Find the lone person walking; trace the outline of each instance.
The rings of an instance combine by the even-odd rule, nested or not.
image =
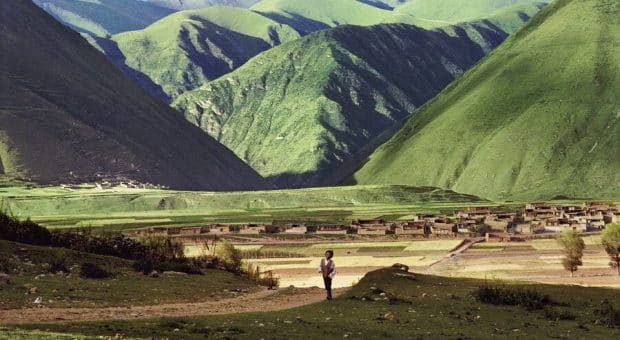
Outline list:
[[[332,281],[336,273],[336,268],[334,263],[332,259],[334,254],[332,250],[327,250],[325,253],[325,257],[321,260],[318,272],[322,274],[327,295],[327,300],[332,300]]]

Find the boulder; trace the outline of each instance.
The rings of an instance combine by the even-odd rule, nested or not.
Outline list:
[[[397,263],[392,265],[392,268],[398,269],[402,271],[408,272],[409,270],[409,266],[403,264]]]
[[[9,275],[4,273],[0,273],[0,284],[9,284],[10,282],[10,277]]]
[[[186,273],[174,271],[164,271],[163,274],[166,275],[172,275],[187,276],[188,274]]]

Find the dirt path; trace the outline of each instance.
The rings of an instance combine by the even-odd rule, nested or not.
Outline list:
[[[431,273],[434,266],[435,266],[464,252],[472,246],[477,243],[481,242],[486,239],[481,237],[479,238],[467,239],[462,242],[459,246],[450,252],[445,256],[439,260],[429,265],[427,269],[427,273]]]
[[[205,302],[167,304],[143,306],[124,307],[86,308],[35,308],[4,310],[0,310],[0,325],[36,323],[58,323],[109,320],[131,320],[164,317],[177,317],[254,312],[263,312],[283,310],[323,301],[325,297],[324,290],[315,287],[306,289],[294,288],[286,288],[275,291],[264,290],[254,293],[234,298]],[[338,289],[333,292],[338,296],[348,289]]]

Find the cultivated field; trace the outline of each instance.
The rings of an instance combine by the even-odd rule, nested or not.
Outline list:
[[[586,286],[603,286],[620,287],[620,276],[608,266],[609,260],[600,241],[600,236],[583,237],[586,244],[582,265],[572,278],[569,272],[563,269],[561,261],[563,257],[560,246],[555,239],[544,239],[513,243],[483,243],[477,244],[462,254],[445,261],[429,269],[428,273],[445,276],[496,279],[561,284],[576,284]]]
[[[282,286],[310,287],[322,285],[322,281],[317,272],[320,260],[327,249],[334,249],[338,274],[334,282],[334,287],[346,287],[356,283],[368,272],[397,263],[408,265],[414,272],[453,277],[497,279],[592,286],[620,287],[620,277],[608,265],[608,258],[600,242],[600,236],[588,236],[584,238],[586,248],[582,266],[573,278],[561,265],[562,256],[560,247],[555,239],[538,239],[525,242],[501,243],[478,243],[459,255],[447,258],[448,253],[459,245],[462,241],[457,239],[435,240],[355,242],[254,244],[235,245],[238,249],[254,254],[264,254],[260,258],[246,259],[247,262],[259,265],[262,270],[270,270],[280,277]],[[202,253],[199,246],[187,246],[187,253],[194,256]]]

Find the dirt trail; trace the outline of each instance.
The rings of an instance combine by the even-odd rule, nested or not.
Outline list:
[[[467,250],[472,246],[477,243],[481,242],[486,239],[482,237],[478,237],[480,238],[467,239],[462,242],[458,247],[454,249],[445,256],[439,260],[429,265],[427,269],[427,273],[432,273],[434,267],[439,264],[448,260],[458,255],[459,255]]]
[[[325,297],[325,291],[316,287],[303,289],[297,288],[286,288],[275,291],[263,290],[234,298],[206,302],[188,303],[179,303],[141,306],[121,307],[86,308],[35,308],[0,310],[0,325],[36,323],[58,323],[109,320],[131,320],[164,317],[177,317],[255,312],[263,312],[283,310],[323,301]],[[338,289],[333,292],[338,296],[348,289]]]

